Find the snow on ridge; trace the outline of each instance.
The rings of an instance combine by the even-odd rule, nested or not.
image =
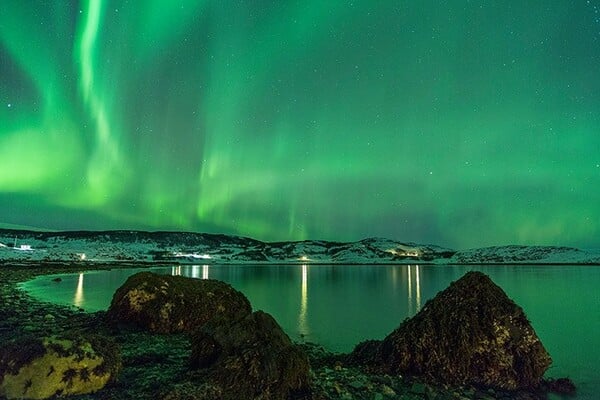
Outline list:
[[[535,246],[510,245],[506,246],[494,246],[482,248],[459,251],[452,257],[452,263],[534,263],[544,264],[553,263],[585,263],[598,263],[600,259],[598,255],[572,247],[546,246]]]
[[[249,238],[216,234],[172,232],[113,231],[97,232],[84,231],[78,232],[43,232],[4,230],[0,229],[0,262],[21,261],[80,262],[143,262],[166,263],[290,263],[375,264],[390,263],[405,264],[424,263],[447,264],[526,263],[600,264],[600,251],[587,251],[566,247],[540,246],[499,246],[457,251],[430,244],[426,245],[381,238],[368,238],[353,242],[332,242],[321,240],[311,240],[288,242],[263,242]]]

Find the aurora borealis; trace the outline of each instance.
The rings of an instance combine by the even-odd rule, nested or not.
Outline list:
[[[497,244],[543,244],[597,246],[600,226],[600,1],[539,0],[523,2],[456,1],[230,1],[164,0],[54,2],[6,0],[0,9],[0,223],[54,229],[116,229],[189,230],[243,235],[265,240],[327,239],[350,240],[378,236],[464,248]]]

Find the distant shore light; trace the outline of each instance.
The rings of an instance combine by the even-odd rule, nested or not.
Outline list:
[[[197,259],[202,259],[207,260],[212,259],[212,256],[208,254],[187,253],[179,252],[175,252],[172,254],[176,257],[192,258]]]

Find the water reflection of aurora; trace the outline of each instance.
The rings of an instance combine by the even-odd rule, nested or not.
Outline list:
[[[408,265],[407,266],[395,267],[391,270],[391,276],[395,285],[397,280],[397,274],[400,269],[405,270],[406,278],[404,282],[407,295],[407,299],[408,309],[407,316],[413,316],[421,309],[420,265]],[[301,337],[305,337],[310,335],[309,317],[308,312],[309,278],[310,264],[303,264],[299,266],[301,272],[300,287],[300,304],[297,321],[297,328]],[[211,268],[219,268],[219,266],[204,265],[180,266],[171,266],[171,275],[184,276],[195,278],[200,278],[200,269],[202,272],[202,279],[210,279],[209,272]],[[80,275],[80,283],[78,286],[78,293],[83,284],[83,275]]]

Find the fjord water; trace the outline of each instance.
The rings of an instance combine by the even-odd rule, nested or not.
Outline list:
[[[200,279],[218,279],[229,283],[248,297],[255,310],[262,309],[272,314],[293,340],[316,342],[333,351],[348,352],[359,342],[366,339],[381,339],[398,326],[401,321],[416,314],[424,305],[426,301],[470,270],[477,270],[488,274],[525,312],[554,361],[548,375],[555,377],[569,376],[578,386],[578,399],[593,398],[600,392],[600,375],[597,364],[600,356],[600,267],[586,266],[449,266],[387,265],[383,266],[329,265],[199,265],[150,268],[153,272],[187,276]],[[114,291],[132,274],[145,269],[118,269],[61,275],[62,282],[53,282],[50,276],[42,276],[21,285],[34,297],[44,301],[74,305],[91,312],[108,308]]]

